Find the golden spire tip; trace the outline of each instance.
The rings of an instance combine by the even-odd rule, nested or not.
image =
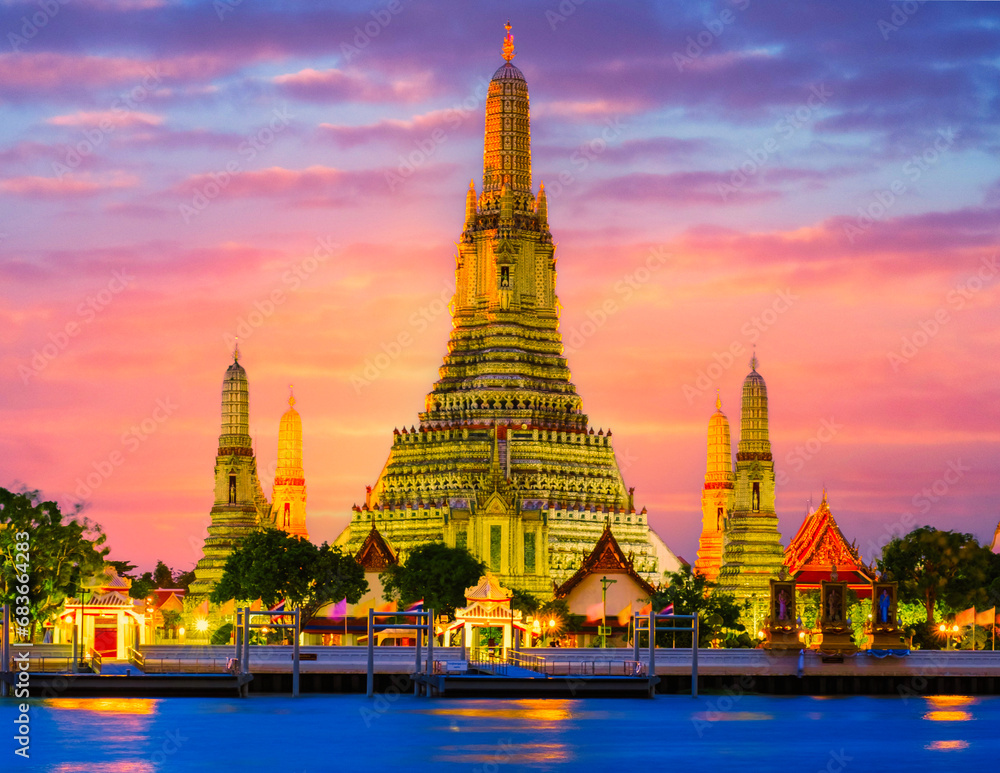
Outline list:
[[[509,62],[514,58],[515,54],[513,37],[510,31],[512,27],[508,18],[505,28],[507,32],[504,41],[502,55],[505,60]]]

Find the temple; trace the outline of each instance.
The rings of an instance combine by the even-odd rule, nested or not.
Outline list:
[[[280,528],[294,535],[307,538],[306,519],[306,492],[302,460],[302,429],[299,414],[294,408],[294,397],[289,398],[289,409],[280,420],[278,462],[272,494],[273,504],[268,501],[259,480],[253,442],[249,432],[249,385],[246,371],[239,361],[240,353],[237,345],[223,381],[221,405],[222,422],[215,467],[214,503],[210,512],[211,519],[201,558],[195,568],[195,580],[191,585],[187,599],[190,606],[202,603],[221,578],[227,558],[249,533],[264,526]]]
[[[785,551],[785,565],[791,579],[795,581],[798,591],[818,590],[822,581],[843,581],[861,597],[869,597],[871,593],[872,573],[864,564],[856,546],[848,543],[830,511],[825,490],[822,501],[817,509],[807,516]]]
[[[570,376],[559,329],[555,249],[549,227],[544,185],[535,195],[532,185],[528,88],[523,73],[512,62],[515,52],[508,24],[502,63],[491,79],[487,93],[482,188],[478,194],[472,182],[467,193],[464,223],[456,255],[456,289],[452,304],[453,327],[445,359],[416,427],[394,431],[390,455],[379,477],[337,541],[355,552],[374,525],[401,554],[431,540],[469,548],[502,584],[551,598],[554,586],[569,578],[610,522],[623,548],[632,554],[636,572],[647,582],[658,583],[664,571],[678,569],[680,562],[648,525],[646,509],[637,511],[615,459],[611,432],[592,428]]]
[[[728,419],[722,411],[721,398],[717,398],[715,414],[709,419],[708,434],[707,466],[702,495],[702,512],[703,524],[694,571],[700,573],[714,583],[722,566],[724,539],[724,527],[733,507],[735,479],[732,469],[730,430]]]
[[[740,435],[736,459],[735,485],[732,516],[724,523],[724,544],[722,564],[718,577],[719,586],[723,591],[731,593],[738,599],[767,598],[770,592],[770,580],[779,576],[783,566],[783,555],[775,510],[775,475],[768,428],[768,403],[766,385],[762,376],[757,371],[758,361],[755,354],[751,361],[751,371],[744,380],[742,392]]]

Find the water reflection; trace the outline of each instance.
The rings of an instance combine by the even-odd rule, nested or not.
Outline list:
[[[502,765],[509,763],[528,765],[541,765],[547,763],[571,761],[571,755],[565,744],[557,743],[539,743],[523,742],[506,739],[498,744],[484,744],[450,745],[440,747],[439,752],[432,758],[434,762],[456,762],[466,764]]]
[[[42,702],[44,706],[51,709],[75,711],[88,711],[98,713],[109,713],[119,715],[149,715],[154,714],[158,699],[125,698],[60,698]]]
[[[120,762],[108,762],[66,763],[58,765],[50,769],[50,773],[151,773],[156,769],[151,762],[143,761],[122,761]]]
[[[952,740],[948,741],[936,741],[924,747],[929,750],[961,750],[969,748],[969,742],[958,740]]]

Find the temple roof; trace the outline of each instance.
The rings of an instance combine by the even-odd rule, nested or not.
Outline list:
[[[502,587],[496,579],[491,573],[487,572],[480,580],[477,585],[467,588],[465,592],[465,598],[470,601],[480,600],[503,601],[509,601],[512,597],[511,591]]]
[[[838,579],[854,584],[867,584],[872,581],[856,547],[846,541],[829,508],[824,491],[823,499],[818,508],[807,516],[785,551],[785,565],[796,582],[816,584],[821,580],[830,580],[833,567],[837,570]]]
[[[607,523],[593,550],[583,561],[579,569],[565,582],[555,590],[555,598],[563,598],[590,574],[624,574],[630,577],[650,596],[656,590],[635,571],[632,560],[624,555],[611,530],[611,524]]]
[[[374,524],[361,547],[355,555],[355,559],[367,570],[383,570],[390,566],[398,563],[398,558],[393,550]]]

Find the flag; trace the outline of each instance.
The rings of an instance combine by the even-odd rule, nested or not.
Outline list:
[[[618,614],[618,619],[619,625],[625,626],[629,624],[631,620],[633,612],[633,606],[631,600]]]
[[[647,615],[651,613],[652,609],[652,603],[650,602],[640,608],[638,614],[643,615]]]
[[[995,607],[978,613],[975,618],[975,624],[982,626],[995,626],[996,622],[996,616]]]
[[[376,613],[381,612],[394,612],[398,611],[398,606],[396,600],[392,600],[387,602],[376,607],[375,610]]]
[[[262,606],[261,600],[257,599],[251,603],[250,607],[250,611],[260,611]]]
[[[600,621],[604,613],[604,606],[600,601],[587,607],[586,612],[586,617],[588,622]]]
[[[674,606],[672,602],[663,608],[659,613],[661,615],[674,615]]]
[[[407,607],[405,611],[410,612],[423,611],[424,603],[424,599],[420,599]]]
[[[231,599],[220,606],[219,610],[219,614],[225,616],[234,614],[235,608],[235,600]]]
[[[196,613],[206,615],[209,613],[209,600],[205,598],[205,601],[196,608]]]
[[[276,612],[281,612],[285,611],[286,601],[282,600],[267,611]]]
[[[959,626],[965,626],[972,625],[976,617],[975,607],[972,607],[956,614],[954,623]]]
[[[347,617],[347,602],[346,597],[332,606],[329,613],[328,617],[335,620],[343,619]]]

